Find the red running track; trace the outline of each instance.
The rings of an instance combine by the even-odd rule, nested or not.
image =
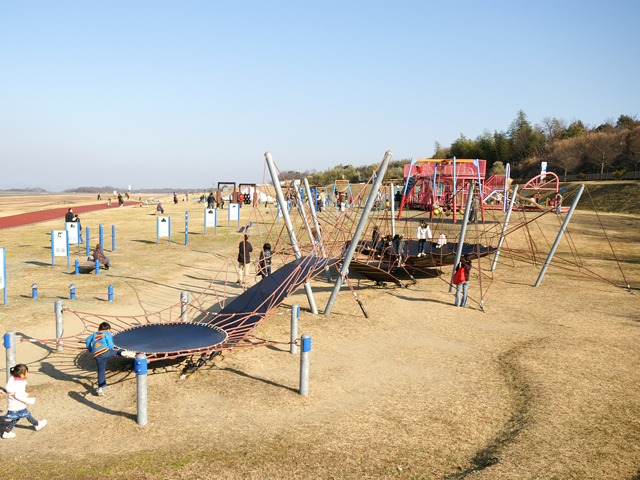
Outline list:
[[[106,203],[91,205],[66,207],[39,211],[27,213],[4,217],[0,217],[0,229],[22,226],[56,219],[60,218],[64,218],[69,208],[73,208],[73,213],[77,214],[99,210],[119,208],[116,201],[110,207]],[[123,206],[139,205],[141,202],[133,201],[125,201]]]

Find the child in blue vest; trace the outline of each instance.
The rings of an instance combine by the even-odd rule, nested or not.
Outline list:
[[[98,331],[86,338],[86,348],[92,354],[96,361],[98,372],[98,389],[97,394],[104,397],[104,388],[107,384],[106,379],[106,367],[108,359],[114,356],[123,356],[129,358],[134,358],[136,353],[125,350],[114,350],[113,338],[110,332],[112,326],[107,322],[102,322],[99,326]]]

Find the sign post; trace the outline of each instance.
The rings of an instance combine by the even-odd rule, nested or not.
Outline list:
[[[7,305],[7,299],[6,276],[6,259],[5,246],[0,249],[0,286],[3,290],[4,300],[4,305]]]
[[[169,241],[169,244],[171,244],[171,217],[157,217],[157,244],[159,244],[159,237],[168,237]]]
[[[52,262],[52,269],[55,265],[55,256],[66,256],[67,258],[68,267],[70,266],[69,247],[69,238],[67,230],[57,231],[52,229],[51,234]]]
[[[207,208],[205,210],[204,235],[206,235],[206,231],[207,227],[214,227],[214,235],[217,235],[217,209]]]

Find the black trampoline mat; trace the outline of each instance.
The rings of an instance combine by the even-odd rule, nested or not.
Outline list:
[[[114,334],[113,339],[114,345],[121,349],[130,350],[142,353],[167,353],[208,348],[216,345],[226,340],[227,334],[219,329],[205,324],[185,323],[171,323],[169,324],[151,324],[139,326]]]

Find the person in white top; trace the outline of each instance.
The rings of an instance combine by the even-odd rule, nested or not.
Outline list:
[[[421,220],[420,224],[417,230],[417,237],[419,242],[418,257],[425,256],[425,247],[427,239],[432,240],[432,234],[430,228],[427,224],[425,220]]]
[[[11,376],[6,386],[7,398],[8,398],[7,407],[8,412],[5,416],[5,420],[9,422],[2,434],[3,439],[13,438],[17,435],[12,431],[18,421],[22,418],[26,418],[37,430],[41,430],[47,424],[46,420],[37,421],[31,414],[26,407],[35,403],[35,398],[29,397],[26,391],[28,367],[23,364],[18,364],[10,369]]]

